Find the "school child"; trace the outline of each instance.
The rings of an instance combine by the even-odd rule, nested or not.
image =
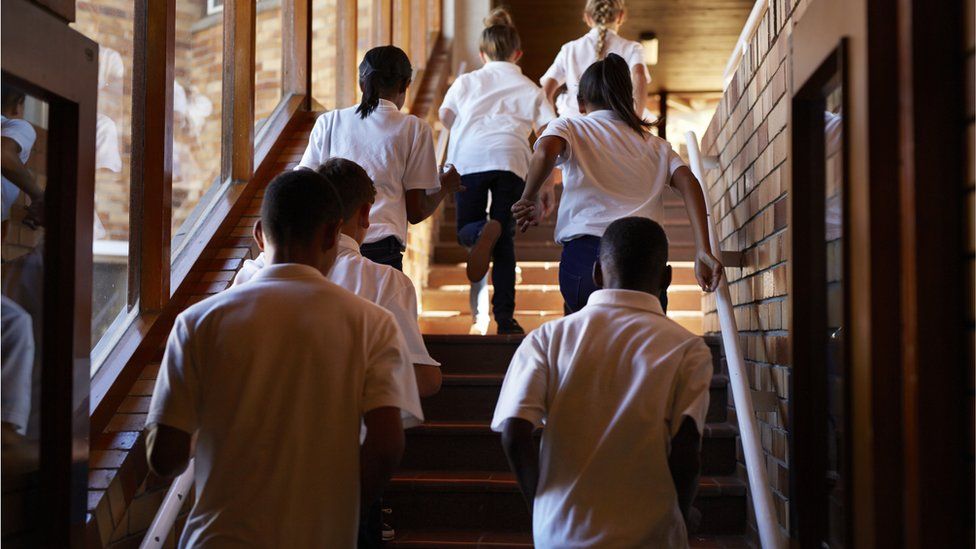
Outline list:
[[[13,205],[23,191],[30,200],[24,223],[32,228],[43,224],[43,191],[38,185],[26,165],[36,138],[36,133],[32,125],[23,119],[26,96],[24,92],[4,84],[0,98],[0,149],[2,153],[2,185],[0,191],[2,198],[2,208],[0,212],[4,241]]]
[[[423,420],[412,369],[392,314],[326,280],[337,253],[342,206],[334,188],[320,175],[307,169],[278,175],[267,188],[256,232],[264,245],[268,264],[251,281],[196,303],[177,317],[165,352],[147,418],[147,460],[153,471],[164,477],[176,476],[186,467],[195,435],[195,500],[179,546],[247,544],[266,547],[356,547],[360,493],[365,504],[376,500],[400,460],[404,443],[401,410]],[[360,447],[360,422],[366,422],[365,440]]]
[[[560,117],[582,116],[577,100],[578,84],[582,74],[594,62],[600,60],[611,53],[621,56],[627,63],[633,86],[633,99],[637,112],[643,113],[645,107],[647,86],[651,78],[644,61],[642,44],[619,37],[617,32],[626,15],[624,0],[587,0],[583,16],[584,22],[592,29],[587,34],[573,41],[564,44],[553,63],[540,80],[547,97],[556,105]],[[566,93],[556,97],[561,84],[567,87]]]
[[[491,261],[494,292],[492,303],[499,334],[523,334],[524,330],[513,317],[515,306],[515,274],[516,262],[514,240],[515,227],[510,208],[521,196],[531,154],[529,139],[534,130],[537,134],[556,116],[541,90],[522,73],[517,63],[522,55],[519,36],[508,13],[502,9],[495,9],[486,21],[479,47],[484,66],[457,79],[447,92],[439,112],[442,123],[452,131],[447,160],[459,171],[464,190],[457,195],[457,234],[459,243],[468,248],[467,275],[471,282],[478,282],[484,277]]]
[[[409,357],[414,366],[418,390],[421,397],[432,396],[439,391],[441,383],[440,364],[429,355],[419,328],[415,287],[409,277],[394,268],[367,260],[360,252],[360,246],[370,226],[370,211],[376,196],[375,186],[364,169],[354,162],[333,157],[315,170],[335,187],[343,206],[343,223],[340,230],[336,260],[326,277],[332,282],[364,299],[381,306],[392,314],[405,340]],[[266,264],[266,256],[264,251],[253,260],[246,260],[235,277],[233,285],[237,286],[251,280]]]
[[[661,226],[643,217],[626,217],[611,223],[601,243],[595,277],[602,286],[581,312],[545,324],[525,338],[509,366],[492,420],[492,429],[501,432],[504,450],[532,512],[535,547],[621,547],[688,548],[687,521],[696,488],[700,465],[700,445],[709,399],[713,360],[705,342],[665,316],[657,297],[670,283],[671,271],[667,264],[668,242]],[[532,431],[545,425],[539,452]]]
[[[559,164],[563,174],[563,194],[559,205],[555,238],[563,247],[559,271],[560,288],[569,313],[581,310],[596,289],[592,277],[601,238],[608,225],[620,217],[633,216],[661,219],[661,195],[669,185],[682,196],[691,221],[697,251],[695,265],[696,277],[703,290],[714,291],[721,275],[721,264],[710,254],[704,197],[697,180],[667,142],[647,132],[648,123],[637,116],[633,109],[631,84],[626,61],[615,54],[609,54],[606,59],[596,62],[585,71],[579,85],[578,101],[586,116],[554,120],[536,143],[523,196],[512,208],[521,230],[537,223],[542,206],[539,202],[539,191],[554,167]]]
[[[460,178],[454,169],[438,174],[430,125],[419,118],[401,112],[413,72],[409,59],[402,50],[394,46],[382,46],[368,50],[359,68],[360,87],[363,93],[361,103],[357,106],[330,111],[320,116],[313,127],[308,146],[299,165],[313,170],[333,156],[351,160],[364,168],[376,184],[377,196],[371,214],[371,225],[361,249],[364,256],[378,263],[389,265],[402,271],[402,258],[407,236],[407,223],[416,224],[431,216],[444,197],[459,190]]]

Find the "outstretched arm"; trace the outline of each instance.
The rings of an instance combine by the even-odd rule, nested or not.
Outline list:
[[[510,466],[516,476],[520,489],[524,496],[531,514],[539,478],[539,456],[532,437],[534,427],[532,423],[526,420],[518,418],[511,418],[505,421],[502,430],[502,445]]]
[[[463,190],[461,183],[460,176],[453,165],[449,170],[440,174],[440,182],[441,188],[435,193],[428,195],[424,189],[415,189],[407,190],[405,195],[408,220],[410,224],[416,224],[423,221],[435,212],[442,200],[449,195]]]
[[[542,88],[544,92],[546,99],[549,101],[550,105],[555,105],[555,101],[558,89],[559,89],[560,85],[557,81],[551,78],[545,78],[542,83]]]
[[[540,192],[553,170],[558,156],[565,151],[566,142],[563,138],[551,135],[540,138],[536,144],[536,149],[531,159],[525,187],[522,198],[512,206],[512,211],[521,232],[525,232],[530,226],[537,225],[542,214],[542,206],[539,202]]]
[[[698,181],[687,166],[680,166],[671,177],[671,184],[681,196],[683,200],[690,219],[696,247],[696,261],[695,270],[698,283],[704,291],[711,292],[716,290],[722,275],[723,267],[717,258],[711,255],[705,199]]]

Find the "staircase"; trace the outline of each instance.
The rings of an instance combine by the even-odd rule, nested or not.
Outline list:
[[[406,451],[400,468],[387,490],[383,500],[394,512],[388,520],[397,531],[396,539],[386,546],[395,548],[532,547],[530,516],[502,450],[499,436],[488,428],[507,367],[522,337],[502,336],[428,335],[425,341],[433,357],[442,363],[443,387],[439,394],[422,401],[427,423],[407,431]],[[691,546],[705,548],[739,548],[752,547],[745,539],[747,509],[746,486],[736,475],[736,426],[729,422],[728,380],[723,369],[718,340],[710,339],[715,368],[702,450],[702,476],[695,505],[702,513],[701,532],[693,537]]]
[[[420,328],[426,334],[468,334],[473,322],[469,304],[469,283],[465,274],[466,250],[456,242],[456,211],[453,196],[440,209],[427,285],[422,292]],[[515,318],[528,331],[563,315],[563,300],[559,291],[558,270],[561,246],[554,242],[555,213],[538,226],[516,235],[516,256],[518,263]],[[683,202],[678,195],[668,191],[664,201],[664,226],[670,241],[670,262],[674,273],[673,282],[668,292],[669,302],[668,316],[695,334],[702,334],[701,292],[695,280],[693,267],[694,251],[693,235]],[[494,321],[487,333],[495,333]],[[557,185],[557,198],[563,187]]]

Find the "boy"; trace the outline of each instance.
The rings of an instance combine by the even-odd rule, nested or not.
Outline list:
[[[533,530],[536,547],[688,547],[685,522],[698,480],[700,440],[708,403],[708,390],[712,372],[710,351],[703,341],[664,316],[657,296],[670,284],[671,270],[666,264],[668,245],[663,228],[647,218],[627,217],[610,224],[602,240],[593,278],[604,289],[596,291],[582,311],[540,327],[525,339],[511,362],[495,412],[491,428],[502,433],[503,447],[533,514]],[[545,424],[541,452],[536,451],[531,432]]]
[[[26,95],[21,90],[3,84],[0,99],[0,127],[0,146],[2,173],[2,210],[0,214],[5,235],[13,204],[22,192],[26,193],[30,199],[27,216],[24,221],[31,229],[43,223],[43,191],[37,184],[32,173],[28,169],[26,165],[36,138],[36,132],[29,122],[23,120]]]
[[[174,477],[186,467],[195,437],[196,499],[180,542],[180,547],[219,546],[244,543],[264,547],[356,547],[359,503],[376,500],[400,460],[404,443],[401,409],[422,420],[414,377],[397,326],[388,312],[336,286],[324,277],[335,261],[341,214],[340,200],[331,185],[315,172],[304,170],[280,174],[266,189],[260,220],[255,230],[265,247],[268,264],[250,283],[222,292],[187,309],[177,319],[166,350],[147,419],[147,450],[150,467],[162,477]],[[360,448],[360,422],[365,421],[366,437]]]
[[[408,355],[414,366],[420,397],[432,396],[439,391],[441,383],[440,364],[428,354],[418,324],[416,293],[410,278],[392,267],[370,261],[361,254],[360,249],[370,225],[369,214],[376,195],[374,184],[364,169],[353,161],[333,157],[316,169],[335,187],[343,206],[343,222],[339,236],[337,258],[327,276],[329,280],[365,299],[378,305],[392,313],[405,339]],[[247,260],[235,277],[234,285],[239,285],[251,279],[265,265],[265,254],[261,253],[255,260]]]

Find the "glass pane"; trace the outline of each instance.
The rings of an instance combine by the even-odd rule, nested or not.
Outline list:
[[[343,108],[349,105],[335,105],[336,51],[336,0],[313,0],[312,7],[313,58],[312,91],[313,98],[323,105],[325,109]]]
[[[377,44],[374,44],[375,38],[373,32],[373,0],[358,0],[357,8],[358,12],[357,17],[357,52],[356,61],[358,70],[358,65],[364,57],[366,52]],[[361,100],[361,91],[357,85],[356,89],[357,101]]]
[[[43,324],[43,255],[45,231],[41,225],[45,220],[43,195],[47,185],[47,159],[48,107],[46,103],[4,85],[1,137],[5,145],[13,145],[18,152],[17,160],[4,161],[3,170],[11,177],[2,177],[3,220],[2,225],[2,293],[0,307],[2,326],[0,398],[2,402],[2,496],[4,503],[3,537],[5,542],[13,537],[29,546],[39,527],[32,519],[39,516],[37,483],[40,430],[41,337]]]
[[[173,102],[172,198],[173,256],[175,257],[182,243],[201,211],[196,205],[209,203],[209,197],[218,192],[221,161],[221,116],[223,17],[222,12],[207,14],[207,4],[198,0],[176,0],[176,39]]]
[[[282,36],[282,16],[281,3],[277,2],[265,8],[259,6],[256,21],[255,95],[255,128],[260,128],[279,102],[281,98]]]
[[[115,334],[108,331],[115,320],[126,314],[130,220],[130,170],[134,3],[108,0],[79,1],[76,6],[76,21],[72,26],[99,44],[98,101],[97,105],[95,206],[93,236],[93,290],[91,343],[93,348],[106,335],[108,340]],[[93,369],[100,362],[93,355]]]
[[[827,377],[827,488],[828,539],[825,547],[843,547],[845,515],[844,457],[847,451],[845,447],[846,410],[845,387],[844,279],[843,232],[844,205],[843,186],[844,171],[842,119],[842,88],[836,88],[827,98],[825,116],[825,183],[824,187],[825,209],[826,283]]]

